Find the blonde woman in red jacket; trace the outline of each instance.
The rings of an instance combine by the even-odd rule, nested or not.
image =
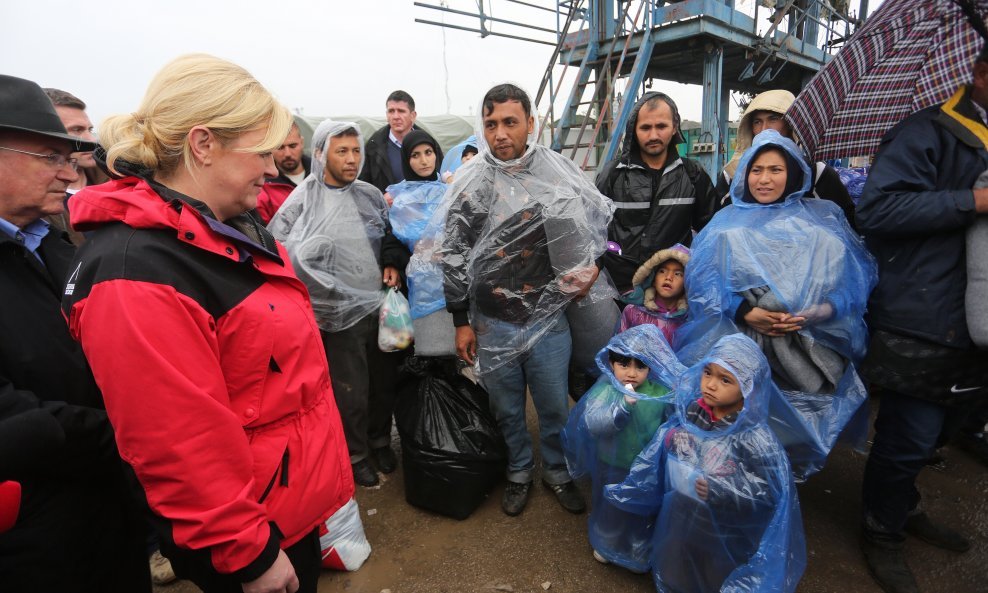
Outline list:
[[[62,302],[72,335],[80,341],[102,392],[122,457],[131,468],[151,507],[165,553],[179,577],[190,578],[206,592],[315,592],[320,560],[316,527],[351,498],[354,488],[343,434],[319,334],[305,287],[295,276],[285,252],[251,213],[265,177],[276,174],[271,152],[285,140],[292,117],[248,72],[233,64],[207,55],[188,55],[171,62],[154,78],[137,112],[109,118],[101,127],[105,163],[116,179],[76,194],[71,205],[72,226],[92,234],[77,254]]]

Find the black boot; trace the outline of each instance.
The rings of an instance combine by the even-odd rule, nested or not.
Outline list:
[[[904,538],[867,531],[862,535],[861,547],[868,569],[876,581],[886,593],[921,593],[912,573],[905,561],[903,546]]]
[[[947,527],[932,522],[924,511],[908,516],[904,529],[907,533],[931,545],[955,552],[966,552],[970,547],[969,541],[957,532]]]

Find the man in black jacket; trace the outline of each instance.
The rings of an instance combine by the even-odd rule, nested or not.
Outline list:
[[[150,591],[150,579],[144,545],[144,522],[128,490],[102,400],[80,346],[71,338],[59,305],[74,251],[65,234],[51,228],[43,217],[62,212],[66,187],[77,179],[75,152],[94,150],[95,144],[68,135],[49,99],[36,83],[9,76],[0,76],[0,300],[4,305],[0,312],[0,418],[23,424],[20,431],[7,424],[0,438],[0,480],[18,480],[23,489],[20,519],[11,530],[0,535],[0,580],[5,591],[59,592],[64,591]]]
[[[694,232],[702,229],[714,214],[717,200],[711,180],[699,164],[678,154],[676,145],[684,142],[680,129],[681,119],[675,102],[662,92],[648,92],[637,102],[626,129],[621,157],[606,164],[595,181],[599,191],[613,200],[616,210],[608,231],[608,239],[620,245],[621,256],[608,251],[603,262],[621,293],[632,290],[631,279],[638,266],[659,250],[668,248],[678,243],[689,246]]]
[[[399,182],[404,179],[401,161],[401,144],[406,134],[416,128],[414,123],[417,116],[414,99],[404,90],[396,90],[389,95],[386,102],[388,124],[375,132],[368,140],[365,147],[366,161],[359,179],[377,187],[384,194],[388,186]]]
[[[930,520],[922,508],[915,480],[923,467],[974,407],[988,395],[988,353],[976,349],[970,337],[965,311],[967,277],[965,235],[979,214],[988,213],[988,189],[971,189],[988,166],[986,110],[988,106],[988,51],[983,51],[974,67],[973,84],[962,86],[948,102],[916,112],[889,131],[882,141],[857,210],[858,227],[879,263],[879,281],[868,304],[873,337],[862,372],[871,382],[884,388],[863,483],[863,549],[870,571],[886,592],[905,593],[920,591],[902,555],[906,533],[951,551],[964,552],[970,545],[963,536]]]

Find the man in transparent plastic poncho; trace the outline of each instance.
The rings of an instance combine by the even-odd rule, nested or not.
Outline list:
[[[617,564],[634,572],[647,572],[650,566],[651,537],[655,517],[637,515],[616,508],[603,498],[603,486],[623,481],[637,455],[650,443],[656,432],[673,410],[672,389],[686,368],[681,364],[658,327],[646,324],[633,327],[613,337],[596,357],[601,376],[571,411],[563,436],[568,468],[574,478],[589,474],[593,480],[592,509],[588,526],[588,537],[595,557],[599,562]]]
[[[366,487],[379,483],[369,458],[386,474],[396,469],[396,458],[390,447],[391,417],[393,413],[397,356],[378,349],[378,312],[385,294],[383,284],[392,287],[400,285],[399,271],[407,264],[408,252],[391,233],[387,206],[379,189],[356,179],[363,164],[363,141],[357,124],[327,120],[321,123],[313,135],[312,171],[285,201],[268,226],[274,237],[285,245],[297,275],[306,284],[327,353],[334,392],[343,422],[355,481]]]
[[[487,92],[481,106],[482,126],[478,156],[460,170],[449,192],[444,241],[438,253],[443,269],[447,309],[454,315],[458,356],[478,368],[509,450],[508,483],[501,506],[507,515],[521,514],[529,496],[534,470],[531,442],[525,422],[526,385],[530,390],[539,417],[543,483],[553,491],[562,506],[574,514],[585,511],[584,501],[568,475],[559,436],[567,417],[567,372],[572,346],[565,308],[575,298],[597,299],[594,288],[599,269],[596,262],[606,249],[606,230],[613,208],[571,161],[533,142],[534,121],[528,96],[516,86],[504,83]]]
[[[625,481],[605,487],[605,500],[624,511],[655,517],[651,565],[657,590],[664,593],[707,593],[715,591],[738,593],[793,593],[806,565],[805,539],[796,491],[786,453],[766,422],[774,389],[768,362],[758,346],[747,336],[734,334],[722,337],[698,363],[682,374],[675,391],[676,412],[635,460]]]

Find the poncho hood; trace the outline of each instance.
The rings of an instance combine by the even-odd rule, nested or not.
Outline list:
[[[767,130],[755,137],[753,145],[746,151],[739,162],[738,169],[741,174],[734,175],[730,188],[732,204],[738,208],[769,207],[778,207],[785,206],[802,197],[809,192],[812,181],[812,173],[799,148],[793,141],[783,136],[774,130]],[[776,148],[781,150],[785,153],[788,166],[787,192],[782,199],[771,204],[761,204],[753,200],[747,191],[747,173],[752,163],[758,155],[770,148]],[[801,177],[798,181],[793,178],[793,167],[798,167],[797,173]]]
[[[686,418],[687,408],[700,397],[703,372],[706,365],[712,363],[726,369],[737,379],[744,401],[744,406],[737,416],[737,420],[726,429],[716,433],[721,434],[751,429],[759,426],[764,427],[768,419],[770,401],[776,388],[772,380],[770,367],[764,354],[755,342],[742,334],[733,334],[720,337],[702,360],[688,369],[681,377],[676,388],[675,400],[677,411],[681,418]],[[702,436],[714,434],[703,430],[688,422],[683,422],[683,426]]]
[[[636,392],[628,389],[615,378],[609,358],[609,351],[638,359],[647,365],[649,369],[648,380],[670,387],[674,386],[686,368],[678,359],[660,330],[655,325],[638,325],[616,335],[610,340],[605,348],[601,349],[596,358],[597,365],[604,376],[608,377],[612,386],[627,395],[636,397]]]

